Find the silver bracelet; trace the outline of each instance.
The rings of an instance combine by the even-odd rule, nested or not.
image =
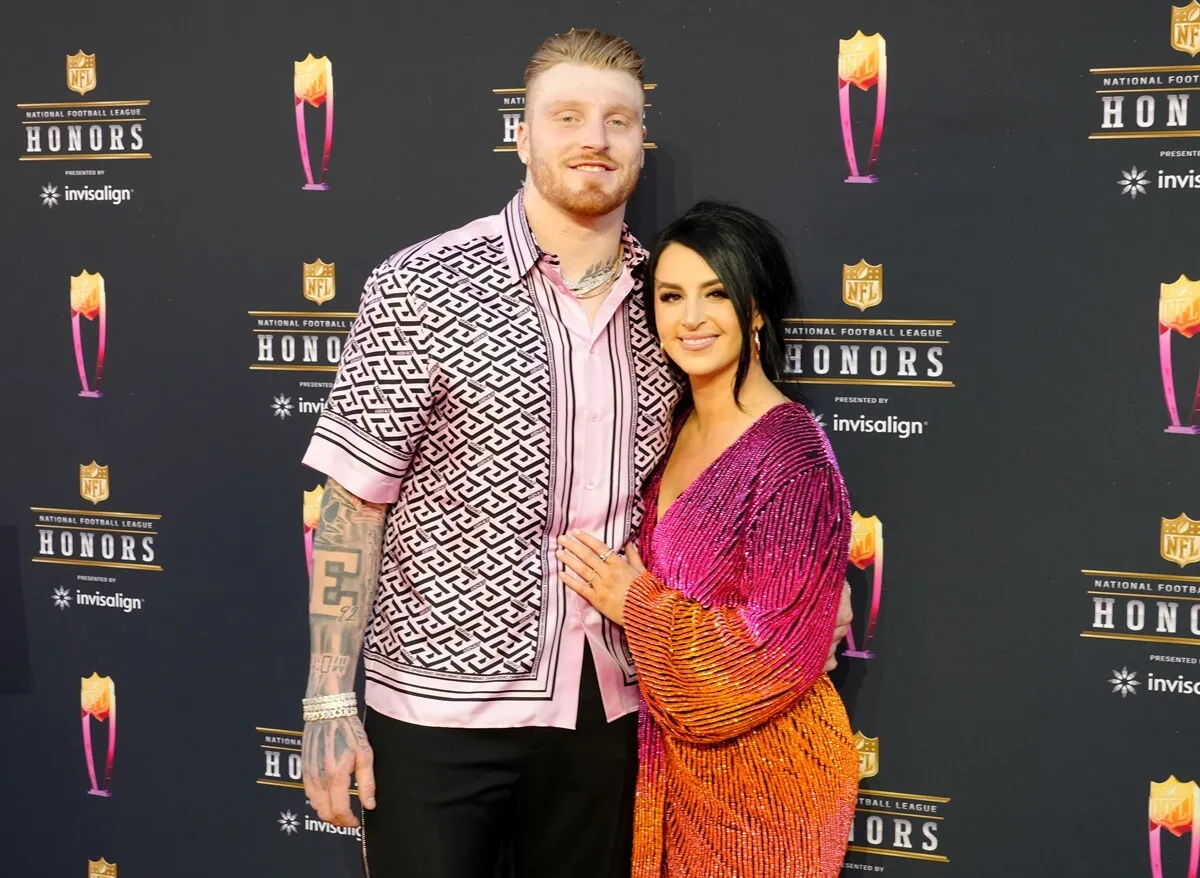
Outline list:
[[[312,722],[357,715],[357,701],[355,691],[311,697],[302,699],[303,717],[304,722]]]

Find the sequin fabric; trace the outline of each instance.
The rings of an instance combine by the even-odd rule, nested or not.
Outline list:
[[[851,513],[846,490],[825,435],[802,405],[786,403],[769,410],[713,462],[655,522],[663,463],[649,482],[640,541],[647,570],[632,584],[625,609],[625,627],[642,691],[633,878],[830,878],[839,874],[848,840],[857,789],[857,760],[844,704],[823,671],[846,569]]]

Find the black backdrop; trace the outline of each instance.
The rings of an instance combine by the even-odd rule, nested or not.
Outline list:
[[[1190,174],[1200,159],[1185,155],[1200,116],[1166,129],[1168,82],[1125,92],[1125,130],[1154,137],[1102,138],[1102,67],[1200,67],[1200,60],[1172,44],[1171,3],[741,2],[337,4],[101,5],[67,1],[49,6],[6,4],[0,82],[8,154],[0,157],[0,373],[5,402],[0,524],[16,527],[20,577],[5,576],[5,643],[29,642],[31,677],[17,659],[2,672],[3,875],[78,876],[102,858],[131,876],[357,875],[357,840],[329,835],[287,777],[308,656],[301,495],[320,481],[298,464],[331,372],[247,368],[260,363],[253,311],[353,313],[367,271],[399,247],[502,207],[524,170],[502,145],[502,89],[518,87],[526,58],[546,34],[580,25],[623,33],[647,59],[651,154],[628,217],[642,237],[701,196],[733,200],[774,220],[791,243],[811,324],[792,324],[801,378],[813,377],[810,326],[943,327],[941,375],[842,374],[837,343],[829,382],[799,384],[827,426],[861,514],[880,518],[888,553],[872,659],[846,658],[836,676],[865,743],[863,793],[847,870],[906,875],[1152,875],[1145,828],[1150,782],[1199,780],[1193,682],[1200,682],[1197,538],[1165,538],[1163,519],[1200,515],[1199,436],[1168,432],[1155,336],[1159,285],[1200,271],[1189,188],[1166,188],[1161,174]],[[887,38],[887,111],[875,185],[848,185],[836,97],[838,43],[859,30]],[[28,160],[29,103],[143,103],[144,159]],[[294,64],[310,54],[331,59],[337,91],[329,191],[304,191],[289,90]],[[108,328],[102,399],[80,398],[68,303],[72,277],[85,270],[105,277]],[[95,672],[114,681],[121,711],[110,797],[91,795],[77,712],[79,680]],[[62,533],[134,531],[153,521],[153,570],[81,564],[63,556]],[[861,312],[843,302],[843,267],[863,261],[884,267],[882,302]],[[335,262],[337,298],[319,306],[303,297],[302,264]],[[1177,395],[1190,403],[1200,346],[1173,332]],[[62,59],[81,50],[96,57],[94,89],[69,92]],[[876,90],[852,91],[859,163],[867,150]],[[79,465],[108,466],[107,500],[81,498]],[[1184,875],[1188,841],[1162,832],[1166,875]],[[852,568],[862,641],[872,571]],[[1137,128],[1134,103],[1144,93],[1159,101],[1155,123]],[[323,110],[307,109],[312,156],[319,166]],[[1168,789],[1155,813],[1169,823],[1187,818]],[[110,722],[92,724],[95,763],[102,763]],[[132,190],[93,201],[67,200],[69,190]],[[97,324],[80,321],[90,364]],[[1146,170],[1144,192],[1117,184]],[[1095,611],[1113,600],[1113,628]]]

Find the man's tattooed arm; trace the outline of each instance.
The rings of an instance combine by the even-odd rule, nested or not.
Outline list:
[[[379,574],[385,505],[360,500],[331,478],[324,492],[318,525],[313,540],[313,571],[310,589],[310,625],[312,657],[307,692],[308,697],[350,691],[353,687],[356,665]]]
[[[313,542],[313,571],[310,589],[311,662],[307,690],[308,697],[352,691],[366,624],[379,578],[385,505],[363,501],[330,478],[324,492],[320,516]],[[358,825],[349,805],[350,774],[355,773],[363,808],[374,808],[373,754],[358,715],[305,723],[302,753],[305,788],[311,804],[321,819],[343,827]]]

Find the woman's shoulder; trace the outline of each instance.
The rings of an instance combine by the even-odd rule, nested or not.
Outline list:
[[[832,452],[824,430],[806,406],[800,403],[789,401],[778,405],[766,413],[761,420],[764,441],[770,444],[778,455],[783,456],[792,461],[812,459],[817,462],[832,460]]]
[[[758,489],[770,493],[795,477],[816,468],[827,466],[837,471],[837,463],[824,430],[805,406],[794,402],[785,402],[768,411],[760,420],[753,452],[758,459],[756,482]]]

